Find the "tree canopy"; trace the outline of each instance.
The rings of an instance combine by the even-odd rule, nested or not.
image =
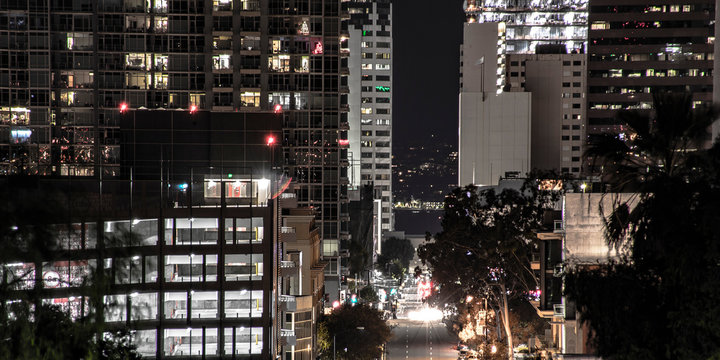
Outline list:
[[[412,259],[415,255],[415,250],[410,240],[391,237],[383,242],[382,249],[382,253],[378,257],[377,263],[380,268],[381,269],[394,278],[399,280],[406,272]]]
[[[333,342],[337,359],[351,359],[368,360],[380,358],[383,350],[382,345],[388,342],[392,335],[391,329],[382,318],[382,313],[363,304],[352,305],[346,304],[334,310],[330,315],[323,316],[320,321],[318,333],[318,341],[322,359],[333,359]]]
[[[540,228],[545,211],[552,205],[558,194],[540,189],[535,180],[518,181],[515,188],[478,190],[472,185],[456,189],[445,198],[442,232],[438,233],[433,242],[429,242],[419,248],[418,253],[423,262],[432,265],[432,280],[441,287],[437,295],[439,303],[461,304],[468,295],[478,298],[485,297],[489,299],[489,304],[499,315],[507,336],[508,348],[512,349],[512,336],[510,326],[508,302],[514,298],[527,300],[531,291],[537,288],[536,278],[529,265],[536,236],[534,230]]]
[[[694,110],[689,95],[665,94],[655,96],[655,117],[636,113],[622,113],[621,118],[627,123],[629,136],[612,138],[608,135],[604,142],[596,143],[589,153],[603,159],[606,178],[616,183],[616,189],[635,190],[639,201],[633,209],[626,203],[618,204],[606,218],[606,238],[609,244],[620,250],[620,259],[609,264],[574,268],[565,276],[566,295],[576,303],[582,319],[591,330],[591,343],[601,357],[608,359],[699,359],[720,358],[720,308],[716,303],[720,295],[720,157],[720,145],[704,151],[700,146],[703,139],[707,139],[707,128],[715,117],[714,109],[700,107]]]

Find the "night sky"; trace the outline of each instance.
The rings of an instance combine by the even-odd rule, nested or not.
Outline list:
[[[394,160],[393,187],[396,200],[408,200],[409,196],[427,201],[440,201],[457,181],[456,162],[448,159],[449,152],[457,151],[459,75],[459,48],[462,36],[462,26],[465,19],[461,0],[393,0],[394,73],[393,106],[393,148]],[[433,233],[440,231],[440,212],[432,211],[426,212],[396,211],[396,229],[405,231],[410,234],[423,234],[427,231]],[[421,171],[410,178],[406,176],[404,186],[399,186],[399,174],[410,169],[419,169],[424,162],[434,163],[431,168]]]
[[[427,143],[431,141],[430,134],[435,134],[437,140],[457,144],[458,99],[459,85],[459,46],[461,42],[463,21],[462,0],[393,0],[394,69],[393,114],[393,152],[401,156],[409,144]]]

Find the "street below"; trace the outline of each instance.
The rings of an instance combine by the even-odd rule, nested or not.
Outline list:
[[[391,320],[390,324],[394,326],[392,339],[387,345],[387,358],[391,360],[402,360],[406,359],[425,360],[453,360],[457,359],[457,352],[454,348],[457,344],[457,339],[448,332],[444,324],[438,321],[414,321],[406,319],[401,319],[397,320]]]

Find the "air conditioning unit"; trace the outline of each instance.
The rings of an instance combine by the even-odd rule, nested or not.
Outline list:
[[[553,316],[557,316],[561,317],[564,316],[565,312],[565,308],[564,304],[554,304],[553,307]]]
[[[563,232],[564,230],[564,225],[562,220],[555,220],[554,223],[554,229],[553,227],[554,232],[558,233],[559,232]]]

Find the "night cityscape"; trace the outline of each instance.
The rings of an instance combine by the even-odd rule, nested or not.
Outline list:
[[[551,360],[720,359],[720,148],[720,77],[714,77],[715,32],[719,30],[720,0],[277,0],[0,0],[0,359],[63,359],[504,360]]]

